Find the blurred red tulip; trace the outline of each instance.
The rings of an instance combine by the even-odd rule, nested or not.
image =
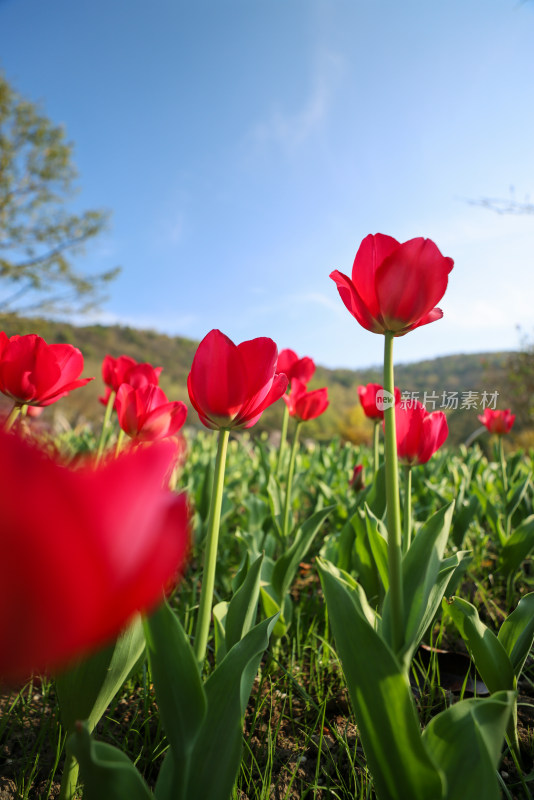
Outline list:
[[[397,449],[399,460],[405,464],[413,465],[427,463],[431,457],[444,443],[448,435],[448,427],[445,414],[439,410],[430,414],[420,402],[414,402],[410,406],[402,404],[395,406]]]
[[[310,357],[304,357],[299,359],[296,353],[290,349],[285,349],[279,352],[276,369],[276,373],[283,373],[287,376],[289,383],[294,377],[306,384],[311,380],[315,371],[315,363]]]
[[[442,256],[436,245],[429,239],[417,238],[401,243],[391,237],[381,234],[367,236],[362,242],[355,258],[352,271],[352,279],[335,269],[330,276],[336,283],[341,299],[349,311],[362,326],[372,332],[379,333],[393,332],[395,336],[400,336],[420,326],[440,319],[443,315],[441,310],[435,307],[444,294],[448,284],[448,275],[453,267],[453,259]]]
[[[111,460],[96,469],[92,463],[72,471],[19,437],[0,432],[0,516],[2,520],[2,556],[0,567],[0,678],[10,683],[27,678],[32,671],[55,671],[113,639],[137,611],[151,610],[162,598],[162,593],[183,567],[189,543],[187,500],[161,487],[175,456],[175,445],[164,441]]]
[[[287,387],[287,376],[276,373],[277,345],[269,338],[261,337],[236,345],[219,330],[212,330],[201,342],[196,352],[188,378],[189,397],[203,425],[212,429],[249,428],[259,420],[263,411],[283,395]]]
[[[515,421],[515,415],[511,413],[510,409],[502,410],[494,410],[489,408],[485,408],[483,415],[477,416],[480,421],[488,430],[491,434],[503,435],[509,433]]]
[[[365,487],[363,479],[363,467],[361,464],[354,467],[352,478],[349,481],[349,485],[356,491],[362,491]]]
[[[115,404],[121,429],[129,436],[139,441],[153,441],[172,436],[184,425],[187,414],[187,406],[181,401],[169,402],[162,389],[154,385],[144,385],[139,388],[135,388],[127,383],[123,383],[118,390]]]
[[[379,420],[384,418],[384,409],[392,404],[393,397],[387,397],[384,389],[380,384],[370,383],[370,384],[358,386],[358,395],[364,412],[367,417],[374,420]],[[401,391],[395,386],[394,393],[394,404],[396,405],[400,402],[401,396]]]
[[[0,332],[0,392],[11,398],[19,406],[25,405],[46,406],[52,404],[76,388],[86,385],[92,378],[78,378],[83,369],[83,356],[77,348],[68,344],[48,344],[40,337],[34,334],[8,337],[4,332]]]
[[[305,421],[313,419],[325,412],[329,404],[327,388],[323,388],[311,391],[307,391],[306,385],[301,381],[294,378],[291,382],[291,390],[289,394],[282,396],[288,408],[290,416],[297,418],[298,420]]]

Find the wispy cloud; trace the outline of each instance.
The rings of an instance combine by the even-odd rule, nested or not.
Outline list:
[[[247,142],[255,150],[261,150],[269,146],[274,146],[282,149],[289,153],[296,151],[301,146],[322,127],[327,118],[343,66],[343,61],[338,55],[331,52],[322,52],[316,60],[311,92],[303,101],[299,108],[290,110],[283,108],[281,103],[276,103],[265,118],[254,125],[247,135]]]

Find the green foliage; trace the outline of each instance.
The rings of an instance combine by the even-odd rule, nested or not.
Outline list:
[[[102,211],[90,210],[78,215],[68,211],[67,206],[77,174],[72,161],[72,145],[66,142],[63,128],[55,125],[33,104],[25,100],[14,91],[4,76],[0,73],[0,278],[2,282],[0,305],[3,311],[21,310],[25,312],[39,310],[54,311],[87,310],[102,301],[101,288],[117,275],[118,269],[113,269],[95,276],[82,275],[73,268],[72,259],[85,243],[103,231],[107,217]]]

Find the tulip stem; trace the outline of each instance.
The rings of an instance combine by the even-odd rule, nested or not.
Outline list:
[[[21,410],[19,405],[15,404],[5,422],[4,430],[7,432],[10,431],[19,415]]]
[[[97,465],[100,460],[103,453],[106,435],[107,427],[108,427],[116,396],[116,391],[111,390],[106,406],[99,442],[97,452],[96,459]]]
[[[67,748],[67,753],[61,781],[59,800],[74,800],[79,772],[79,764]]]
[[[380,420],[374,420],[373,443],[373,472],[375,475],[379,468],[379,446]]]
[[[115,450],[115,458],[117,458],[122,448],[124,440],[126,434],[125,434],[124,430],[120,429],[119,432],[117,439]]]
[[[200,666],[204,663],[206,652],[212,609],[219,534],[227,448],[230,430],[221,428],[219,432],[218,444],[208,520],[208,528],[206,540],[201,592],[194,644],[196,656]]]
[[[499,458],[501,470],[505,503],[506,501],[506,495],[508,490],[508,486],[506,464],[504,452],[503,440],[503,436],[499,434],[498,438],[499,446]]]
[[[285,541],[289,533],[289,522],[291,502],[292,487],[297,453],[298,449],[299,433],[302,420],[297,420],[292,446],[288,471],[286,486],[286,494],[284,507],[283,530],[283,537]]]
[[[404,495],[403,518],[403,553],[405,554],[410,547],[411,543],[412,519],[412,504],[411,500],[412,480],[412,466],[408,464],[404,466]]]
[[[389,588],[391,602],[392,624],[392,645],[394,650],[397,654],[402,647],[404,636],[403,632],[404,620],[402,574],[402,545],[397,452],[396,433],[395,405],[387,405],[384,410],[385,437],[386,503],[387,507],[388,555]],[[385,335],[384,366],[384,390],[394,397],[393,343],[394,333],[386,330]]]
[[[277,465],[276,472],[276,476],[280,473],[285,446],[287,437],[287,433],[289,416],[289,411],[288,407],[284,402],[284,410],[282,423],[280,444],[279,448]]]

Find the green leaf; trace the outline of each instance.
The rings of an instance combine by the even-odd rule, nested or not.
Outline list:
[[[86,725],[78,725],[75,733],[69,737],[67,747],[80,764],[80,772],[84,785],[83,796],[85,800],[133,800],[149,800],[153,797],[142,777],[133,764],[123,752],[105,743],[99,742],[93,740]]]
[[[205,798],[211,800],[228,800],[241,765],[242,739],[242,724],[254,678],[262,656],[267,646],[276,618],[272,618],[263,621],[249,631],[244,638],[235,645],[210,676],[205,685],[207,700],[207,713],[195,745],[190,764],[189,778],[185,800]]]
[[[260,556],[251,566],[244,581],[232,598],[229,604],[226,619],[226,650],[229,651],[251,628],[256,618],[258,601],[260,589],[261,570],[264,556]]]
[[[275,599],[269,591],[270,587],[262,587],[260,589],[260,597],[264,612],[267,617],[271,617],[277,614],[279,615],[275,626],[273,630],[273,636],[280,639],[287,632],[288,626],[286,623],[283,612],[279,603]]]
[[[502,624],[498,634],[498,639],[503,646],[511,662],[516,678],[519,678],[525,661],[532,647],[534,636],[534,593],[530,593],[521,598],[516,608]]]
[[[365,518],[368,541],[381,582],[386,592],[389,586],[389,576],[387,546],[387,536],[385,528],[382,522],[375,516],[367,505],[365,507]]]
[[[145,623],[145,632],[148,652],[162,723],[173,752],[174,773],[173,784],[175,793],[174,800],[190,800],[185,790],[188,780],[191,754],[207,713],[207,701],[196,658],[188,638],[179,621],[167,603],[163,603]]]
[[[379,519],[383,517],[386,509],[386,489],[385,466],[383,463],[376,472],[372,482],[365,496],[365,502],[374,515]]]
[[[513,692],[501,691],[489,698],[464,700],[455,704],[432,719],[423,733],[423,741],[431,755],[445,773],[447,781],[446,800],[465,800],[469,798],[480,798],[484,800],[500,800],[501,795],[496,773],[506,728],[511,715],[515,696]]]
[[[88,657],[55,678],[56,688],[58,696],[62,723],[69,732],[73,732],[76,720],[87,720],[88,728],[91,733],[116,694],[143,657],[145,646],[143,627],[140,618],[136,617],[129,627],[120,635],[114,644]]]
[[[506,505],[506,510],[507,516],[511,518],[525,496],[531,484],[531,479],[532,475],[530,472],[525,480],[518,483],[510,488]]]
[[[477,496],[471,495],[468,501],[464,501],[461,505],[457,505],[457,509],[454,516],[451,534],[451,541],[457,548],[461,548],[463,544],[469,526],[472,521],[479,506]]]
[[[500,553],[499,566],[499,571],[506,575],[513,574],[534,547],[534,514],[524,520],[515,530],[505,542]]]
[[[314,513],[299,527],[292,545],[275,563],[272,574],[271,582],[274,593],[281,605],[294,579],[299,564],[303,559],[326,518],[336,506],[330,505]]]
[[[454,502],[439,510],[429,518],[419,530],[403,560],[404,627],[403,640],[404,644],[400,656],[408,660],[441,602],[441,597],[436,597],[437,578],[442,573],[440,587],[444,592],[453,570],[447,568],[442,572],[442,560],[450,529],[454,507]],[[388,641],[392,640],[391,627],[390,597],[387,593],[384,603],[383,612],[383,637]],[[429,601],[432,596],[433,608],[429,609]]]
[[[270,473],[267,485],[267,492],[271,514],[275,532],[279,540],[283,539],[282,519],[283,515],[283,503],[281,489],[280,485],[273,473]]]
[[[358,602],[345,581],[340,580],[329,562],[317,559],[319,571],[338,652],[345,676],[368,765],[372,775],[379,800],[440,800],[444,795],[441,775],[422,743],[419,722],[409,684],[403,669],[388,646],[358,609]]]
[[[515,676],[512,664],[504,646],[490,629],[485,626],[480,619],[476,608],[468,602],[458,597],[453,597],[451,602],[444,601],[443,608],[451,615],[456,626],[467,645],[482,679],[492,693],[501,690],[515,690]]]
[[[213,617],[214,627],[215,657],[217,662],[221,661],[227,653],[226,642],[226,622],[229,602],[221,601],[213,607],[212,613]]]

